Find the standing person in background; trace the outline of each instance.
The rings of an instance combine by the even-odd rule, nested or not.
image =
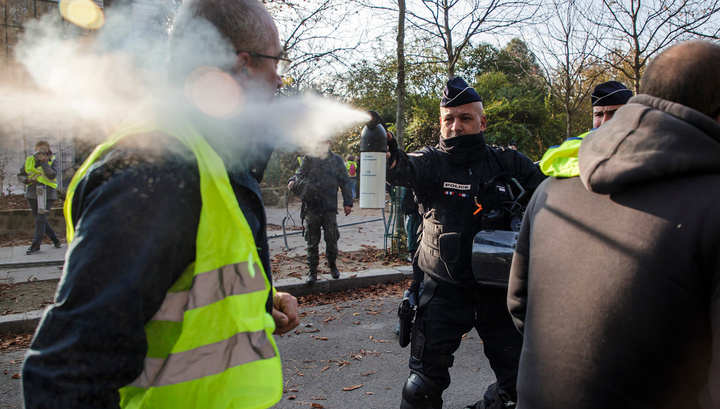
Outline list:
[[[337,190],[341,189],[343,200],[343,208],[345,216],[349,215],[352,211],[353,199],[350,187],[350,179],[341,157],[331,151],[329,142],[322,142],[321,157],[306,155],[302,160],[302,165],[295,175],[288,181],[288,188],[302,200],[301,219],[307,221],[307,230],[305,234],[307,245],[307,264],[309,271],[307,282],[311,284],[317,281],[317,277],[319,261],[319,245],[322,229],[326,246],[326,259],[332,276],[335,280],[341,276],[337,266],[338,247],[337,243],[340,237],[337,222]]]
[[[608,121],[611,120],[619,108],[626,104],[633,94],[624,84],[616,81],[608,81],[595,87],[591,95],[591,102],[593,109],[593,129],[598,128]]]
[[[579,147],[583,140],[588,134],[601,126],[612,118],[617,110],[628,102],[634,94],[622,84],[616,81],[610,81],[597,85],[591,95],[591,102],[593,110],[593,129],[576,137],[569,138],[560,145],[553,146],[548,149],[538,163],[539,168],[545,175],[555,177],[573,177],[579,175],[579,168],[577,159]]]
[[[357,189],[357,164],[355,161],[355,156],[351,154],[347,154],[347,160],[345,164],[350,180],[351,189],[353,197],[353,199],[357,199],[358,197],[356,189]]]
[[[720,61],[720,45],[714,42],[690,41],[667,48],[648,64],[640,85],[640,93],[618,110],[613,119],[587,136],[579,148],[579,177],[549,178],[539,186],[528,206],[513,258],[509,284],[508,305],[517,328],[525,333],[518,378],[518,407],[525,409],[547,408],[624,409],[656,408],[720,409],[720,214],[718,210],[720,178],[720,77],[716,74]]]
[[[37,141],[33,155],[27,157],[17,176],[19,182],[26,185],[26,197],[35,220],[35,226],[34,237],[31,245],[25,253],[29,255],[40,251],[40,247],[43,237],[47,234],[56,248],[61,248],[61,241],[47,219],[53,204],[57,197],[57,185],[58,164],[47,141]],[[43,203],[37,202],[39,197]]]
[[[22,377],[26,409],[65,408],[99,409],[120,408],[182,409],[243,407],[268,408],[280,400],[283,388],[281,361],[272,335],[288,332],[299,324],[296,298],[273,289],[266,229],[266,217],[259,184],[272,150],[261,149],[263,157],[253,147],[261,146],[271,135],[257,131],[256,110],[267,112],[282,81],[276,69],[283,56],[275,23],[266,8],[257,0],[185,0],[179,8],[170,38],[169,87],[144,101],[108,139],[97,147],[78,171],[68,189],[65,210],[70,246],[54,304],[46,311],[24,361]],[[248,96],[242,112],[222,119],[210,114],[201,103],[182,91],[185,85],[191,86],[197,68],[205,70]]]

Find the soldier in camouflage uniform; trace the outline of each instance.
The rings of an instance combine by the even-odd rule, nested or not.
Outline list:
[[[322,157],[317,157],[306,155],[302,160],[300,169],[296,173],[288,182],[288,188],[302,199],[301,218],[307,222],[305,237],[307,244],[307,263],[309,270],[308,283],[314,283],[317,279],[317,270],[319,262],[319,245],[321,234],[320,230],[323,229],[326,246],[326,257],[332,277],[337,279],[340,275],[336,262],[338,251],[337,242],[340,236],[336,219],[337,211],[337,191],[339,186],[342,192],[344,212],[346,216],[352,212],[353,198],[349,177],[342,158],[332,152],[327,143],[327,150],[323,151]]]

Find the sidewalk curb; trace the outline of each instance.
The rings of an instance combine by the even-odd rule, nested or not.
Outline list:
[[[296,297],[315,293],[324,293],[337,292],[350,289],[361,288],[377,284],[384,284],[401,281],[407,278],[412,278],[412,266],[400,266],[384,269],[377,269],[354,273],[341,273],[340,279],[331,279],[328,273],[321,275],[320,280],[312,284],[307,283],[302,279],[294,278],[280,279],[275,282],[275,287],[277,291],[289,293]],[[0,334],[34,332],[45,310],[36,310],[23,313],[0,316]]]

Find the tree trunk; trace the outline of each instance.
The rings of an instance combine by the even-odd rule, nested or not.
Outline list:
[[[405,8],[405,0],[398,0],[398,6],[399,12],[397,42],[397,59],[398,63],[397,72],[397,82],[396,135],[400,148],[404,149],[405,119],[404,120],[405,106],[405,67],[404,44]],[[394,248],[399,249],[401,244],[399,238],[403,236],[399,233],[404,230],[404,216],[400,210],[400,195],[396,195],[395,209],[397,209],[396,215],[395,232],[394,236],[396,241],[393,245]]]

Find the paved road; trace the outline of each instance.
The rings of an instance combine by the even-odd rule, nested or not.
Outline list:
[[[302,309],[303,316],[301,325],[288,335],[276,338],[281,353],[286,393],[274,408],[289,409],[311,407],[314,402],[326,408],[398,408],[402,386],[408,374],[407,363],[409,350],[400,348],[392,330],[396,322],[396,299],[371,298],[363,300]],[[478,400],[485,389],[494,379],[477,334],[473,332],[462,342],[451,372],[453,383],[445,393],[445,408],[461,408]],[[20,363],[25,350],[0,356],[0,409],[21,408],[20,380],[11,379],[12,374],[19,372]],[[353,387],[357,389],[346,391],[341,389]],[[1,375],[6,368],[9,374]]]

